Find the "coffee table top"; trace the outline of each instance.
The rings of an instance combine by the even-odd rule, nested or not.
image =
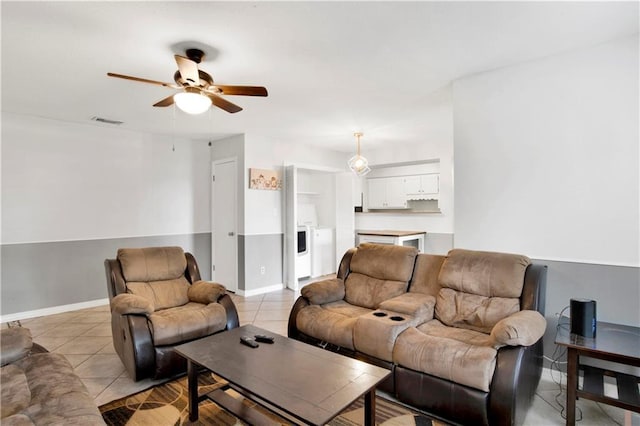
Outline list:
[[[244,326],[177,346],[175,350],[183,356],[215,373],[236,386],[300,420],[315,424],[326,424],[361,396],[368,392],[389,375],[390,371],[264,330],[252,325]],[[254,349],[240,343],[240,336],[254,337],[257,333],[274,337],[274,344],[259,343],[259,347]]]

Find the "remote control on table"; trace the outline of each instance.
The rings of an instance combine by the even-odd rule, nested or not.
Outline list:
[[[240,342],[243,344],[252,348],[256,348],[259,347],[259,344],[253,339],[249,337],[244,336],[240,338]]]
[[[274,338],[270,336],[262,335],[256,335],[254,336],[256,341],[265,343],[272,344],[274,343]]]

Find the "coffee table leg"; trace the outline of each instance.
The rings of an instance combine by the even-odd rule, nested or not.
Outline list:
[[[189,410],[189,420],[193,422],[197,421],[199,416],[198,409],[198,390],[197,383],[198,375],[197,368],[191,360],[188,360],[187,373],[188,371],[188,388]]]
[[[572,348],[568,348],[567,355],[567,392],[566,415],[566,425],[571,426],[575,425],[575,410],[577,394],[578,378],[578,372],[579,368],[578,361],[578,351]]]
[[[364,426],[375,426],[376,399],[375,392],[375,388],[371,389],[365,396],[364,401]]]

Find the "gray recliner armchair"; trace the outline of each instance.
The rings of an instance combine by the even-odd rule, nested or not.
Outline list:
[[[112,331],[114,347],[132,379],[136,381],[150,377],[157,378],[168,377],[186,371],[186,361],[172,349],[179,344],[240,326],[237,311],[223,284],[202,281],[195,258],[178,247],[151,247],[144,248],[119,249],[116,259],[105,259],[105,265],[112,317]]]

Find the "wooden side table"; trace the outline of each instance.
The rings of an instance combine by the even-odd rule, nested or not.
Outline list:
[[[555,343],[567,347],[567,388],[566,425],[575,425],[575,407],[577,398],[583,398],[633,411],[640,412],[640,397],[638,389],[640,377],[629,374],[581,364],[581,357],[596,358],[619,364],[640,367],[640,327],[628,326],[604,322],[598,322],[596,326],[596,338],[586,338],[569,332],[569,320],[561,317]],[[604,394],[604,376],[614,377],[617,383],[618,397],[612,398]],[[583,385],[581,389],[578,385],[578,377],[581,371],[583,375]]]

